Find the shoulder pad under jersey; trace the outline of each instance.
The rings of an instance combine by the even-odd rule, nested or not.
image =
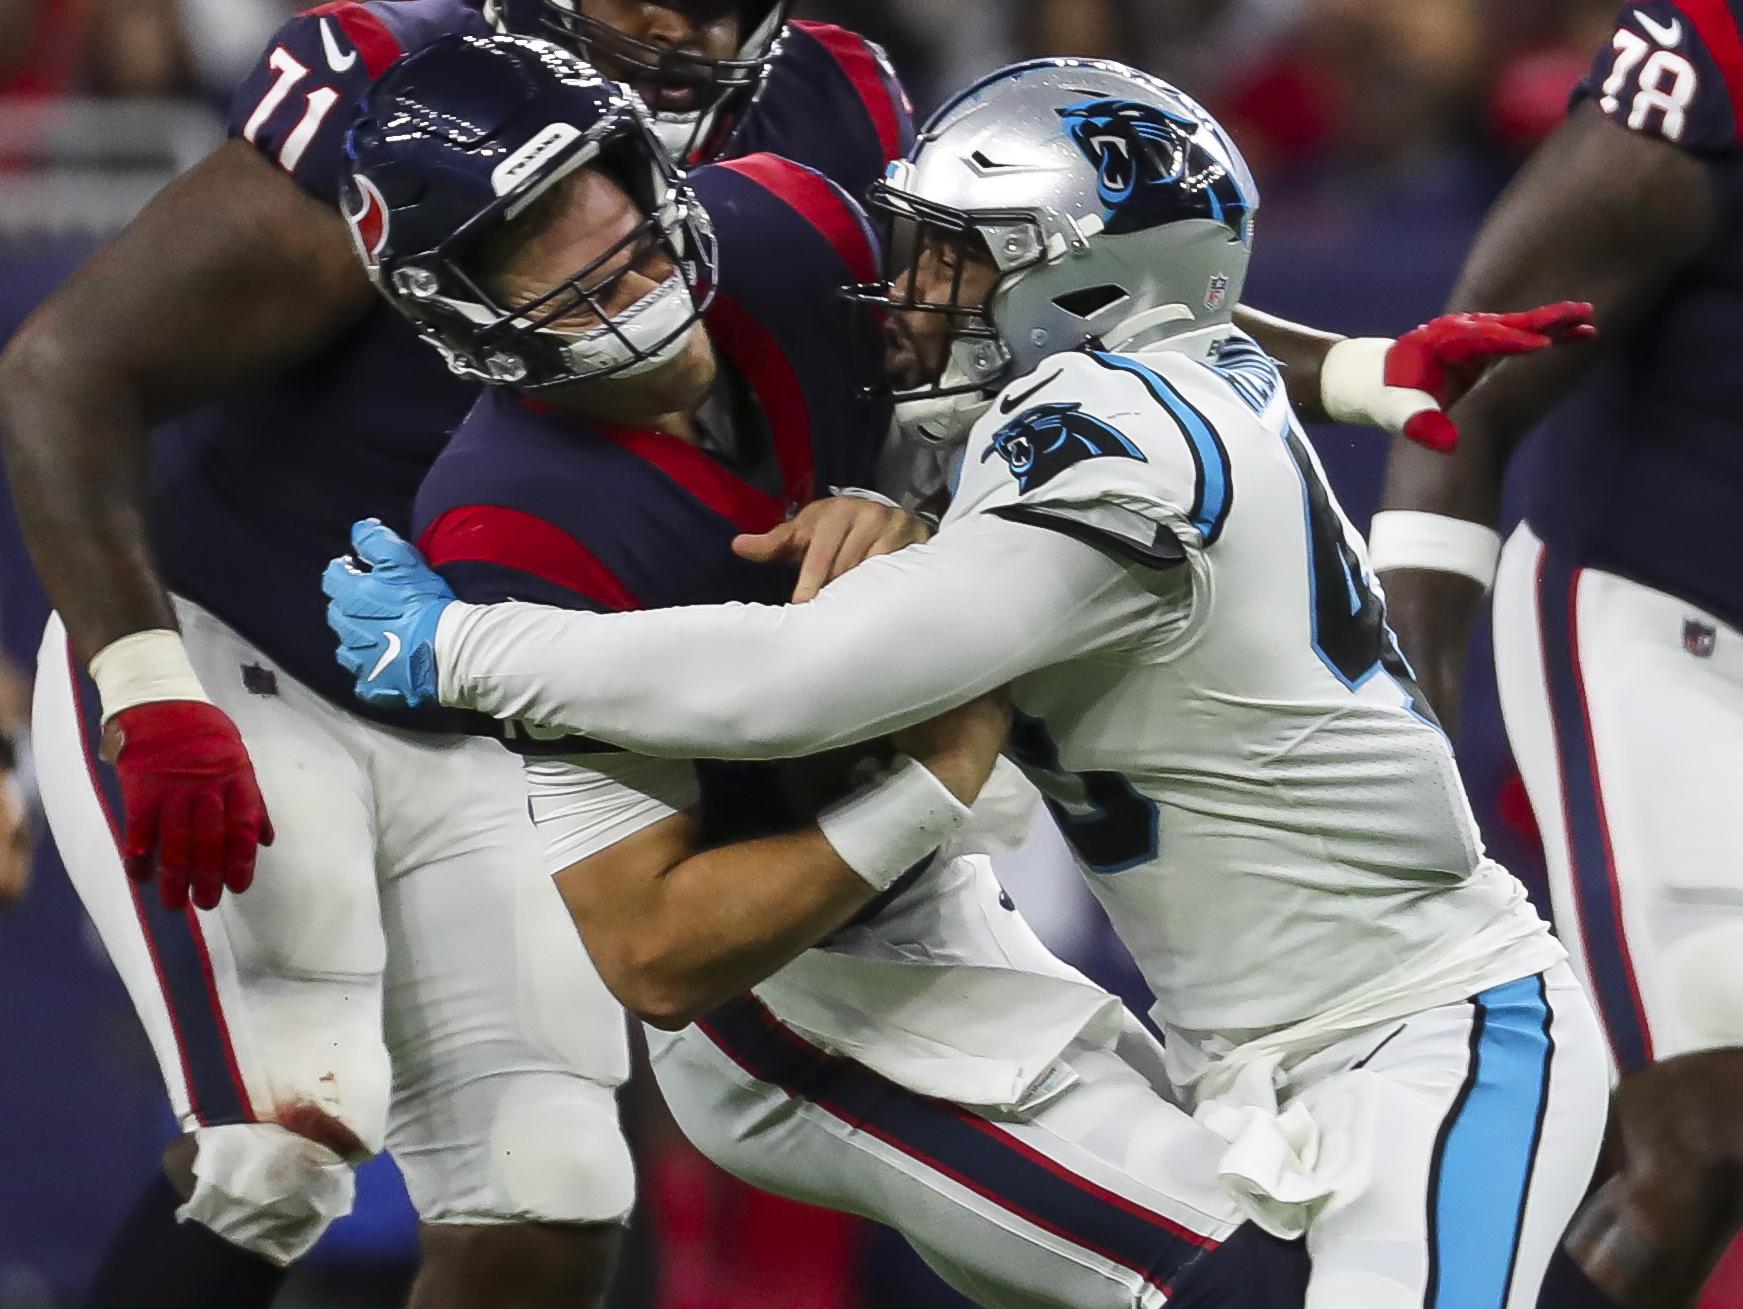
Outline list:
[[[451,32],[487,32],[484,17],[463,0],[338,0],[294,16],[277,31],[258,63],[236,88],[230,105],[229,134],[250,144],[289,173],[305,190],[329,204],[336,204],[345,142],[360,96],[397,58]]]
[[[1139,357],[1087,350],[1053,356],[1029,375],[1010,384],[970,435],[959,485],[945,522],[978,512],[1055,527],[1077,536],[1097,534],[1121,553],[1145,563],[1165,564],[1215,544],[1231,509],[1235,488],[1228,451],[1219,429],[1232,422],[1256,422],[1255,409],[1229,378],[1181,353],[1154,350]]]
[[[856,198],[863,198],[873,183],[883,176],[890,162],[907,154],[915,141],[909,98],[883,51],[864,37],[835,25],[802,21],[790,23],[758,96],[728,145],[728,155],[769,151],[821,172]]]

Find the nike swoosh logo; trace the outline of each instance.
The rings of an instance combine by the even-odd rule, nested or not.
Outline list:
[[[1667,47],[1673,47],[1681,44],[1683,33],[1681,19],[1674,19],[1666,26],[1638,11],[1634,16],[1643,28],[1660,44]]]
[[[401,639],[396,632],[388,631],[385,635],[386,648],[365,680],[373,681],[399,656],[402,646]]]
[[[1049,386],[1061,376],[1064,370],[1061,368],[1040,383],[1018,396],[1002,399],[999,406],[1001,415],[1008,415],[1024,405],[1031,398],[1042,390]]]
[[[326,57],[331,69],[336,73],[345,73],[355,65],[358,59],[357,51],[341,52],[337,40],[330,27],[327,19],[323,18],[319,22],[319,28]]]

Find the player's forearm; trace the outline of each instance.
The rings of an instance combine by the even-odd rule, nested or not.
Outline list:
[[[1125,614],[1118,604],[1101,603],[1123,578],[1122,568],[1087,546],[1045,530],[994,521],[946,530],[935,542],[871,561],[830,585],[814,602],[796,606],[721,605],[614,615],[575,613],[530,605],[450,606],[442,617],[436,645],[442,703],[594,736],[637,752],[659,756],[770,759],[809,754],[901,730],[1072,654],[1089,652]]]
[[[1714,239],[1720,206],[1706,164],[1662,141],[1644,137],[1606,120],[1593,103],[1581,104],[1520,172],[1487,217],[1449,300],[1449,310],[1507,310],[1571,299],[1591,302],[1599,339],[1505,360],[1483,377],[1453,412],[1462,434],[1458,456],[1449,464],[1424,463],[1421,453],[1396,448],[1383,507],[1423,508],[1492,523],[1502,476],[1516,446],[1589,372],[1603,349],[1621,346],[1645,322]]]
[[[1322,398],[1322,368],[1327,352],[1344,337],[1310,328],[1259,311],[1244,305],[1235,309],[1234,320],[1236,326],[1254,338],[1269,355],[1283,365],[1283,374],[1290,401],[1299,416],[1309,422],[1329,421]]]
[[[1457,449],[1445,454],[1428,450],[1402,438],[1394,440],[1381,506],[1396,515],[1391,525],[1405,528],[1400,537],[1384,537],[1380,515],[1371,538],[1371,558],[1386,595],[1388,622],[1427,699],[1449,734],[1457,736],[1462,707],[1462,692],[1472,630],[1494,572],[1500,546],[1497,528],[1501,471],[1481,417],[1460,411],[1461,421],[1467,422]],[[1411,547],[1407,537],[1425,531],[1429,540],[1450,531],[1459,545],[1451,550]]]
[[[22,327],[0,360],[0,441],[25,537],[51,598],[63,615],[76,649],[86,658],[121,635],[176,626],[152,559],[147,526],[149,429],[156,423],[306,358],[334,341],[373,305],[373,295],[340,220],[244,143],[232,140],[165,188],[120,235],[93,255]]]
[[[583,938],[613,993],[637,1018],[673,1031],[758,984],[854,917],[878,892],[846,864],[816,826],[804,830],[693,854],[646,884],[646,894],[603,911],[593,905],[584,886],[585,864],[566,871],[556,879]]]
[[[96,371],[53,317],[28,323],[0,360],[0,444],[21,529],[46,590],[64,620],[75,649],[84,661],[113,641],[134,631],[176,627],[174,614],[152,559],[147,523],[148,482],[147,439],[139,395],[123,381]]]
[[[815,822],[791,832],[698,851],[699,825],[694,811],[676,813],[633,832],[563,870],[556,882],[603,979],[628,1009],[657,1026],[678,1028],[772,975],[921,866],[971,818],[971,804],[1003,734],[985,736],[987,724],[1003,720],[970,709],[939,728],[979,763],[959,768],[950,748],[932,750],[930,765],[903,755],[819,812]]]

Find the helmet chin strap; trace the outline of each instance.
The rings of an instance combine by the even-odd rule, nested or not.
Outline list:
[[[992,405],[993,398],[983,392],[967,392],[954,395],[926,397],[895,403],[895,419],[898,431],[905,438],[931,445],[953,445],[965,441],[973,427]]]
[[[1102,341],[1108,350],[1138,350],[1189,330],[1196,317],[1186,304],[1176,303],[1158,306],[1127,318],[1102,334]]]
[[[609,326],[602,326],[577,335],[545,329],[546,333],[564,340],[563,352],[571,366],[583,375],[615,370],[611,375],[624,379],[662,367],[684,352],[699,321],[688,283],[676,273],[632,305],[614,316]]]
[[[1231,322],[1221,321],[1172,333],[1151,331],[1128,337],[1117,345],[1111,341],[1104,342],[1108,349],[1128,353],[1137,353],[1149,350],[1164,350],[1184,354],[1202,361],[1211,357],[1217,345],[1237,330]]]
[[[683,114],[653,113],[653,130],[668,158],[681,167],[686,166],[691,152],[701,143],[712,130],[718,114],[717,107],[706,110]]]

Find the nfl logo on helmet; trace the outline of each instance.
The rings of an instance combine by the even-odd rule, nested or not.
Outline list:
[[[1223,274],[1216,274],[1210,278],[1204,303],[1206,311],[1213,312],[1220,308],[1225,301],[1230,284],[1230,278]]]

